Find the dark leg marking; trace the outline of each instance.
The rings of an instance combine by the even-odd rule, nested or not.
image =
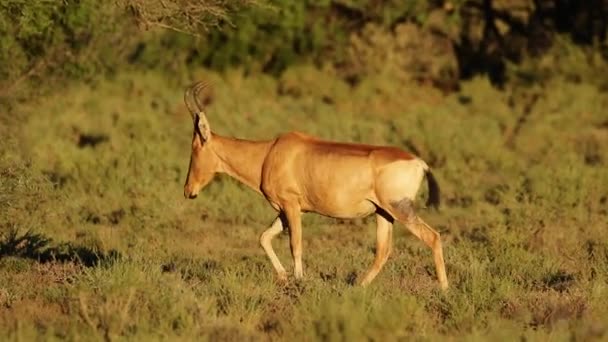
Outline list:
[[[396,212],[396,214],[401,215],[397,218],[407,223],[413,223],[416,217],[414,208],[414,204],[412,200],[408,198],[405,198],[399,201],[391,202],[389,203]]]

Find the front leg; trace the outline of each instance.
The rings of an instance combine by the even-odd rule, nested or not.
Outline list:
[[[260,237],[260,243],[270,260],[278,275],[279,281],[287,281],[287,273],[282,265],[273,249],[272,244],[272,239],[282,231],[284,227],[282,220],[281,215],[279,215],[268,229],[264,231]]]
[[[289,205],[284,208],[284,212],[287,219],[289,228],[290,236],[290,243],[292,255],[294,263],[294,274],[296,279],[300,279],[303,277],[302,256],[302,244],[301,217],[301,213],[299,205]]]
[[[367,286],[377,275],[384,266],[391,252],[392,246],[392,240],[393,218],[388,215],[378,213],[376,214],[377,222],[377,230],[376,253],[374,262],[360,282],[361,286]]]

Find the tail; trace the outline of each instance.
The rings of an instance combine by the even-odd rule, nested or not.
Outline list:
[[[426,205],[428,207],[433,207],[438,210],[440,203],[440,189],[438,184],[435,178],[428,166],[425,170],[425,175],[427,179],[428,189],[429,193],[428,198]]]

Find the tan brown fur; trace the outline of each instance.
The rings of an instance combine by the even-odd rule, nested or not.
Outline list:
[[[424,161],[398,148],[326,141],[298,132],[286,133],[274,139],[265,141],[252,141],[223,137],[211,132],[207,119],[196,96],[205,86],[199,83],[187,90],[185,97],[186,104],[192,113],[194,121],[191,161],[184,190],[184,197],[194,198],[216,173],[226,173],[263,195],[279,213],[272,225],[261,235],[260,242],[281,279],[285,281],[287,274],[272,247],[271,240],[285,228],[289,228],[291,249],[294,262],[294,272],[296,279],[303,276],[301,237],[301,212],[314,212],[331,217],[344,218],[362,217],[375,213],[377,220],[377,239],[376,258],[372,266],[359,282],[363,285],[369,284],[379,272],[389,257],[392,243],[392,229],[394,220],[400,221],[415,235],[432,249],[437,273],[441,288],[446,289],[448,285],[439,234],[419,218],[414,212],[412,204],[426,173],[431,172]],[[198,110],[193,110],[189,96],[192,92]]]

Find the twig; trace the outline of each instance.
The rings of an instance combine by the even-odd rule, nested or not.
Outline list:
[[[525,105],[522,111],[522,113],[519,117],[512,130],[508,130],[504,135],[505,145],[509,148],[513,149],[515,139],[519,134],[523,126],[527,121],[532,111],[533,107],[539,99],[540,95],[539,93],[534,93],[531,99]]]
[[[8,96],[8,94],[16,88],[16,87],[35,74],[42,68],[47,65],[47,59],[41,59],[32,67],[26,72],[19,76],[13,83],[2,89],[0,89],[0,97]]]
[[[82,317],[87,324],[92,328],[94,333],[97,334],[97,328],[95,324],[92,321],[88,313],[86,302],[86,301],[83,294],[81,292],[79,295],[80,312]]]

